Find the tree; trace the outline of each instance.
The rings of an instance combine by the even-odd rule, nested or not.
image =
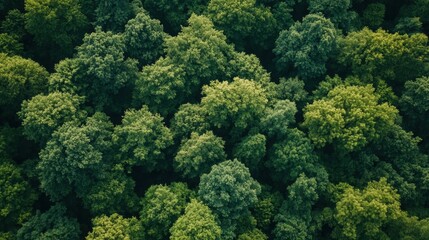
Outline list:
[[[23,44],[19,42],[18,41],[15,36],[5,33],[0,33],[0,53],[4,53],[10,55],[22,55],[23,49]]]
[[[186,20],[190,17],[192,13],[201,14],[206,5],[209,0],[150,0],[146,0],[144,3],[144,8],[149,11],[151,17],[158,19],[163,23],[167,32],[174,35],[180,31],[181,27],[186,24]]]
[[[60,238],[66,240],[75,240],[80,239],[81,232],[77,220],[73,218],[66,216],[66,209],[63,205],[57,204],[52,207],[47,211],[43,213],[38,212],[18,230],[18,232],[16,236],[18,240],[43,240],[41,239],[50,240],[58,239]]]
[[[275,19],[269,8],[262,5],[256,5],[256,0],[232,1],[234,0],[211,0],[207,7],[207,15],[212,20],[216,27],[222,30],[230,41],[235,44],[236,48],[240,50],[249,49],[254,50],[256,47],[259,51],[270,49],[273,44],[273,39],[276,37],[277,31]]]
[[[22,108],[18,115],[22,121],[23,131],[24,134],[28,139],[33,140],[43,145],[48,141],[54,131],[64,123],[70,121],[82,119],[87,114],[79,109],[82,102],[82,98],[78,96],[67,93],[53,92],[48,95],[37,95],[29,100],[25,100],[22,104]]]
[[[25,21],[26,21],[24,13],[17,9],[13,9],[9,11],[8,12],[5,18],[1,23],[0,29],[5,33],[9,34],[9,35],[14,37],[17,41],[21,42],[24,38],[28,34],[25,28]]]
[[[132,7],[129,0],[113,0],[115,1],[107,0],[99,0],[97,7],[95,10],[96,18],[95,24],[102,27],[104,31],[108,31],[119,32],[123,31],[124,27],[127,22],[131,17],[132,11]]]
[[[283,30],[276,41],[276,46],[273,50],[277,57],[276,62],[279,71],[284,72],[293,67],[294,70],[297,76],[305,80],[313,79],[323,76],[326,72],[326,68],[325,64],[337,46],[337,34],[336,29],[330,20],[325,18],[320,14],[310,14],[303,18],[302,22],[297,22],[287,30]]]
[[[174,65],[183,69],[186,73],[185,78],[187,80],[185,86],[186,92],[189,92],[189,99],[193,99],[195,95],[199,95],[201,85],[208,84],[211,80],[220,79],[225,79],[229,69],[229,61],[233,53],[233,47],[226,43],[226,37],[221,31],[215,30],[213,23],[206,17],[193,14],[188,20],[188,26],[183,28],[181,32],[175,37],[166,39],[166,54],[171,60]]]
[[[419,17],[402,17],[404,18],[400,18],[394,28],[395,32],[397,32],[401,34],[409,34],[409,35],[422,32],[422,22],[421,22]]]
[[[279,82],[275,87],[275,95],[277,99],[282,100],[288,100],[293,102],[297,105],[297,109],[303,109],[309,99],[308,93],[305,89],[305,85],[304,81],[299,79],[295,77],[296,78],[288,78],[290,79],[281,78],[280,77]]]
[[[100,28],[96,28],[96,31],[84,37],[82,46],[77,47],[77,55],[73,60],[77,62],[71,76],[71,82],[76,86],[78,94],[86,97],[86,101],[97,110],[107,109],[113,112],[118,112],[123,108],[129,105],[130,98],[131,86],[133,86],[138,73],[137,64],[136,60],[125,59],[124,53],[125,51],[125,44],[122,36],[108,32],[103,32]],[[61,75],[68,77],[71,73],[65,72]]]
[[[251,231],[249,231],[238,236],[238,240],[268,240],[268,238],[263,232],[258,229],[254,229]]]
[[[103,214],[112,214],[116,213],[123,214],[128,214],[137,212],[139,206],[138,202],[138,198],[134,191],[135,187],[135,183],[133,179],[125,174],[126,169],[120,164],[112,165],[108,165],[112,169],[104,170],[101,169],[97,172],[95,172],[98,176],[92,184],[79,195],[82,199],[84,206],[90,211],[93,216]]]
[[[85,240],[112,240],[121,239],[134,240],[141,239],[142,231],[141,227],[138,221],[135,217],[129,218],[125,218],[118,214],[115,213],[109,216],[104,215],[94,218],[92,222],[93,227],[91,232],[86,236]]]
[[[169,129],[164,125],[162,117],[157,114],[153,114],[148,110],[147,106],[143,106],[140,110],[131,109],[126,111],[122,120],[122,124],[115,127],[113,138],[113,141],[119,146],[120,156],[123,162],[127,164],[144,166],[145,169],[150,172],[156,169],[161,169],[166,167],[164,161],[164,150],[168,147],[172,145],[173,141],[172,135]]]
[[[140,12],[132,19],[125,25],[124,38],[126,49],[126,54],[131,57],[137,59],[139,62],[139,66],[144,66],[152,63],[160,57],[164,52],[163,46],[164,40],[168,35],[163,32],[163,27],[159,21],[155,19],[151,19],[148,14],[144,12]]]
[[[367,6],[363,13],[363,20],[362,18],[364,25],[365,25],[374,30],[380,27],[384,21],[385,11],[385,5],[381,3],[372,3]]]
[[[405,84],[405,88],[402,95],[400,99],[400,105],[402,110],[406,116],[408,121],[405,122],[407,125],[412,126],[415,133],[423,137],[429,137],[425,133],[427,129],[427,121],[429,114],[429,77],[418,78],[413,81],[407,81]]]
[[[142,72],[136,80],[133,96],[134,105],[139,107],[144,104],[148,106],[152,111],[157,112],[165,116],[174,112],[175,112],[179,105],[186,100],[187,92],[185,87],[186,83],[185,73],[184,69],[173,64],[170,58],[160,58],[157,62],[151,65],[143,67]]]
[[[203,97],[201,100],[201,105],[207,113],[208,120],[214,127],[219,128],[233,129],[232,134],[240,134],[246,129],[247,129],[258,124],[264,113],[265,107],[268,101],[263,88],[258,84],[252,81],[238,78],[234,78],[234,81],[230,83],[226,82],[213,81],[209,86],[204,86],[202,91]]]
[[[295,123],[295,114],[297,113],[297,109],[295,103],[288,100],[279,100],[274,103],[272,107],[266,109],[265,114],[261,122],[261,126],[264,132],[266,132],[268,136],[272,137],[276,137],[280,139],[287,135],[289,130],[288,127]]]
[[[274,84],[271,82],[270,74],[267,70],[263,68],[259,59],[256,55],[251,54],[247,54],[243,52],[234,52],[232,57],[230,61],[230,69],[228,75],[234,77],[245,79],[250,79],[258,83],[262,86],[267,89],[271,88]]]
[[[197,134],[202,134],[208,130],[209,130],[210,126],[206,121],[207,117],[205,112],[203,108],[198,104],[191,104],[187,103],[180,106],[178,110],[175,114],[171,122],[171,129],[176,139],[180,139],[189,138],[192,132],[199,133]]]
[[[304,108],[304,119],[303,126],[309,130],[309,138],[313,141],[316,146],[322,147],[328,144],[333,143],[336,148],[340,150],[351,151],[358,150],[372,141],[383,135],[384,132],[394,124],[398,112],[396,108],[386,103],[380,104],[378,102],[379,96],[374,94],[374,89],[369,85],[364,87],[358,86],[339,86],[330,91],[327,97],[321,100],[316,101]]]
[[[270,174],[273,179],[289,185],[298,178],[301,173],[305,173],[308,177],[316,177],[320,184],[322,185],[327,182],[327,175],[326,171],[318,162],[318,156],[313,152],[313,147],[309,140],[305,137],[304,133],[295,128],[293,129],[288,129],[287,132],[286,137],[280,141],[276,142],[269,151],[268,160],[265,164],[270,170]]]
[[[365,27],[363,30],[351,33],[339,41],[339,50],[338,62],[342,65],[351,70],[352,73],[363,79],[373,79],[378,78],[386,80],[395,89],[403,84],[406,80],[413,80],[427,73],[426,63],[424,59],[427,59],[429,51],[427,47],[428,40],[427,36],[423,34],[403,35],[396,33],[392,34],[380,29],[374,32]]]
[[[210,173],[201,175],[198,194],[203,203],[212,209],[212,210],[219,220],[222,228],[222,239],[230,239],[234,236],[234,232],[236,227],[236,221],[242,216],[248,213],[251,206],[257,202],[257,196],[261,190],[259,183],[253,179],[245,165],[236,160],[233,161],[227,160],[212,167]]]
[[[191,193],[185,184],[181,183],[177,183],[171,186],[157,185],[153,185],[146,191],[145,196],[142,201],[142,205],[143,207],[140,213],[140,220],[144,230],[146,238],[157,240],[165,239],[168,235],[170,229],[185,209],[186,205]]]
[[[241,162],[244,163],[251,173],[255,173],[260,169],[262,160],[266,153],[266,143],[267,139],[266,139],[265,135],[257,133],[259,134],[250,135],[242,139],[242,141],[235,145],[233,149],[233,157],[237,159]]]
[[[338,225],[334,237],[341,239],[373,239],[388,238],[387,234],[383,231],[383,226],[397,220],[402,214],[400,207],[399,196],[396,192],[386,181],[383,177],[379,182],[369,182],[366,188],[362,190],[356,189],[350,186],[345,187],[335,207],[335,219]]]
[[[170,229],[171,237],[170,235],[170,240],[195,240],[200,239],[215,240],[220,239],[221,233],[222,232],[215,219],[215,217],[209,207],[208,207],[199,201],[194,199],[193,198],[189,204],[186,207],[184,215],[180,216],[174,224]]]
[[[47,88],[48,78],[49,73],[41,66],[37,63],[29,59],[26,59],[19,56],[8,56],[4,54],[0,54],[0,109],[2,109],[2,116],[6,118],[13,118],[16,113],[20,108],[22,101],[29,99],[38,94],[46,92]]]
[[[183,141],[174,159],[175,170],[181,173],[181,175],[187,178],[194,179],[200,177],[204,173],[208,173],[212,165],[219,163],[226,160],[226,154],[224,150],[224,146],[225,142],[221,138],[214,135],[213,132],[209,131],[201,135],[194,133],[192,133],[189,139]]]
[[[83,196],[86,191],[93,184],[94,178],[97,174],[102,174],[105,170],[109,168],[108,160],[106,155],[110,150],[112,146],[111,135],[113,130],[113,126],[106,115],[102,113],[97,113],[87,119],[85,125],[81,125],[77,122],[67,122],[55,131],[43,150],[39,153],[40,161],[37,166],[41,183],[41,188],[55,201],[59,200],[67,196],[71,191],[75,191],[78,196]]]
[[[354,29],[354,22],[358,19],[358,14],[353,11],[348,11],[352,6],[352,0],[337,0],[333,1],[329,0],[308,0],[309,5],[308,10],[312,13],[319,13],[317,12],[323,13],[325,17],[330,19],[334,24],[342,29],[347,32]]]
[[[276,226],[273,233],[274,233],[275,239],[281,240],[286,239],[294,239],[299,240],[312,239],[314,230],[310,226],[312,218],[312,206],[315,204],[319,197],[318,193],[323,192],[318,186],[317,180],[314,178],[308,178],[305,174],[301,174],[292,185],[288,186],[288,199],[283,204],[279,212],[275,218]]]
[[[25,222],[31,215],[32,206],[35,200],[37,200],[37,196],[29,184],[23,177],[20,168],[10,163],[0,160],[0,231],[11,231],[16,230],[17,226]]]
[[[35,42],[38,47],[38,54],[45,57],[49,64],[54,64],[59,60],[72,55],[74,47],[80,42],[83,35],[87,29],[88,23],[86,16],[82,13],[80,5],[78,0],[25,0],[25,8],[26,28],[34,37]]]

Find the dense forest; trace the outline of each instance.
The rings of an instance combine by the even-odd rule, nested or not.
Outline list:
[[[0,240],[222,240],[393,239],[429,239],[429,0],[0,0]]]

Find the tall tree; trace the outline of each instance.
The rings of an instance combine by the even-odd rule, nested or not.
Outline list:
[[[142,230],[140,225],[138,221],[135,217],[131,218],[125,218],[120,215],[115,213],[109,216],[104,215],[94,218],[92,222],[93,227],[91,232],[86,236],[85,240],[112,240],[119,239],[136,240],[141,239],[142,235]]]
[[[233,82],[229,83],[225,81],[224,82],[214,81],[209,85],[203,87],[201,105],[207,113],[209,122],[216,128],[221,128],[232,129],[231,134],[234,135],[241,134],[247,129],[258,124],[264,113],[265,107],[268,101],[264,89],[258,84],[252,81],[238,78],[234,78]]]
[[[107,167],[108,156],[105,155],[112,147],[111,135],[113,130],[113,126],[106,115],[101,113],[96,113],[95,115],[87,119],[85,125],[81,125],[77,122],[67,122],[56,130],[52,135],[46,146],[40,153],[40,161],[37,167],[39,172],[42,189],[55,201],[62,199],[74,190],[80,195],[90,188],[95,175],[104,173],[102,169]]]
[[[277,30],[275,19],[269,8],[262,5],[257,5],[255,0],[233,1],[235,0],[211,0],[207,7],[207,15],[219,29],[223,30],[228,39],[240,50],[255,50],[256,47],[258,51],[271,49],[271,48],[274,43],[273,40],[277,34],[276,30]]]
[[[236,228],[237,220],[248,213],[251,206],[257,202],[257,196],[261,190],[259,183],[252,178],[247,167],[243,164],[236,160],[232,161],[229,160],[213,166],[209,174],[202,174],[199,186],[198,194],[203,202],[205,204],[212,209],[214,213],[219,219],[222,230],[222,239],[232,239]]]
[[[364,87],[358,86],[339,86],[330,91],[325,99],[315,101],[304,109],[304,119],[303,126],[309,130],[309,137],[317,146],[321,147],[332,143],[339,150],[351,151],[358,150],[372,141],[383,135],[395,122],[398,112],[396,108],[386,103],[378,104],[379,95],[374,94],[374,89],[369,85]]]
[[[169,230],[183,212],[190,196],[191,192],[187,187],[186,184],[180,183],[175,183],[170,186],[156,185],[151,186],[146,192],[142,202],[143,207],[140,214],[141,215],[140,220],[144,230],[146,239],[147,238],[158,240],[165,239],[169,234]]]
[[[198,239],[215,240],[220,239],[221,233],[221,229],[218,225],[212,212],[209,207],[208,207],[199,201],[194,199],[192,199],[190,203],[186,206],[185,213],[177,219],[177,220],[174,224],[170,229],[171,236],[170,237],[171,240],[194,240]]]
[[[381,179],[377,182],[370,182],[364,190],[355,189],[350,186],[346,186],[339,197],[335,210],[335,219],[338,224],[333,237],[340,239],[373,239],[388,238],[388,235],[383,230],[383,226],[398,219],[402,214],[400,207],[399,196],[396,192],[386,181],[386,179]]]
[[[152,114],[145,105],[139,110],[127,110],[122,120],[122,124],[115,127],[113,141],[119,146],[120,156],[121,160],[126,164],[143,166],[148,171],[152,171],[156,169],[162,169],[166,167],[164,160],[164,151],[167,147],[171,146],[173,142],[172,135],[169,129],[164,125],[163,118],[157,114]]]
[[[385,80],[396,89],[402,86],[405,81],[409,80],[413,80],[427,73],[428,72],[427,61],[429,54],[428,45],[428,37],[423,34],[403,35],[396,33],[392,34],[380,29],[374,32],[365,27],[363,30],[351,33],[339,41],[340,49],[338,58],[338,62],[351,70],[352,73],[363,79],[367,79],[380,78]]]
[[[326,72],[326,62],[336,48],[337,44],[337,30],[329,19],[327,19],[320,14],[310,14],[303,18],[302,22],[297,22],[288,29],[281,32],[276,42],[276,46],[274,52],[277,57],[276,63],[279,71],[282,72],[287,72],[287,70],[293,69],[297,76],[305,80],[314,79],[323,76]]]
[[[159,21],[155,19],[151,19],[149,15],[144,12],[140,12],[132,19],[125,25],[124,38],[126,49],[126,54],[131,57],[137,59],[139,62],[139,66],[144,66],[152,63],[160,57],[164,52],[163,46],[164,40],[168,35],[163,31],[163,27]]]
[[[27,100],[36,95],[41,93],[45,93],[47,89],[48,77],[49,73],[41,66],[37,63],[29,59],[26,59],[19,56],[7,56],[6,54],[0,53],[0,108],[2,111],[1,117],[5,119],[14,119],[16,114],[19,110],[23,100]]]
[[[224,146],[225,142],[221,138],[216,136],[210,131],[209,131],[201,135],[192,132],[190,139],[183,141],[174,159],[175,170],[180,172],[184,177],[191,178],[198,178],[203,174],[209,172],[212,165],[219,163],[226,160],[226,155],[224,150]]]
[[[53,92],[47,95],[37,95],[29,100],[25,100],[22,104],[22,108],[18,115],[22,119],[23,133],[28,139],[33,140],[41,144],[46,143],[56,129],[66,122],[75,120],[79,120],[85,117],[86,113],[80,109],[80,105],[82,102],[82,98],[78,96],[67,93]]]
[[[114,112],[118,112],[129,105],[131,89],[138,74],[137,61],[125,58],[124,54],[125,50],[124,38],[120,35],[114,34],[111,32],[104,32],[98,27],[96,31],[84,37],[82,46],[77,47],[76,57],[72,60],[76,61],[76,68],[73,72],[71,81],[77,88],[79,94],[86,97],[86,101],[97,110],[107,109]],[[63,75],[68,76],[69,72],[64,72]]]

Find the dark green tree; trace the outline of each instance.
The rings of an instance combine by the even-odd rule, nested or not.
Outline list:
[[[33,35],[37,48],[37,54],[45,59],[49,65],[52,65],[63,58],[71,56],[74,48],[81,40],[83,35],[87,29],[88,23],[86,16],[82,12],[80,4],[78,0],[25,0],[25,7],[26,29]]]
[[[71,81],[76,87],[78,94],[86,97],[86,101],[97,110],[101,110],[106,109],[110,111],[117,112],[129,105],[131,88],[133,85],[138,73],[137,64],[136,60],[124,59],[125,46],[123,36],[115,34],[111,32],[104,32],[98,27],[96,31],[84,37],[82,46],[77,47],[77,55],[73,60],[75,62],[71,76],[67,68],[56,68],[66,71],[58,73],[65,78],[71,77]]]
[[[129,0],[97,0],[97,7],[95,10],[96,19],[95,23],[97,26],[101,26],[104,31],[108,31],[119,32],[123,31],[125,25],[132,16],[132,7]]]
[[[180,31],[182,26],[186,25],[186,20],[190,17],[192,13],[201,14],[209,0],[145,0],[143,5],[145,9],[149,11],[150,15],[154,18],[159,19],[163,24],[167,32],[174,35]]]
[[[352,0],[308,0],[308,5],[309,3],[308,10],[312,13],[322,13],[325,17],[330,19],[332,23],[339,27],[345,31],[354,30],[355,26],[354,25],[359,15],[355,12],[350,10],[352,6]]]
[[[364,25],[374,30],[378,28],[383,24],[385,15],[386,8],[384,4],[380,3],[370,3],[366,8],[363,13],[362,21]]]
[[[87,119],[85,125],[81,125],[77,122],[67,122],[56,130],[52,135],[46,146],[40,153],[40,161],[37,166],[42,188],[54,201],[59,200],[67,196],[71,191],[75,191],[78,195],[82,196],[93,183],[94,175],[103,174],[103,168],[108,167],[107,161],[109,156],[105,156],[112,147],[111,137],[113,129],[113,125],[105,114],[97,113]]]
[[[336,29],[330,20],[325,18],[320,14],[309,14],[301,22],[297,22],[288,29],[281,32],[276,42],[276,46],[274,52],[277,57],[276,63],[280,72],[284,72],[290,69],[294,70],[297,76],[305,80],[317,78],[323,76],[326,72],[326,62],[336,48],[337,44],[337,33]]]
[[[233,157],[237,159],[246,165],[252,173],[256,173],[261,167],[261,163],[266,153],[266,145],[267,139],[264,134],[259,134],[250,135],[242,139],[242,141],[235,145],[233,149]]]
[[[131,57],[137,59],[139,62],[139,66],[142,66],[150,64],[154,62],[162,55],[164,51],[163,47],[164,39],[168,36],[163,32],[163,27],[158,20],[150,18],[148,14],[144,12],[140,12],[132,19],[125,25],[124,38],[126,49],[126,54]]]
[[[7,231],[12,231],[16,230],[18,226],[24,223],[31,215],[32,206],[35,200],[37,200],[37,196],[34,190],[30,186],[28,182],[24,178],[21,169],[13,164],[0,159],[0,232]]]
[[[261,190],[259,183],[252,178],[247,167],[243,164],[236,160],[233,161],[229,160],[213,166],[209,174],[202,174],[199,186],[198,194],[204,204],[211,208],[214,213],[218,218],[222,229],[222,239],[232,239],[236,228],[237,220],[249,212],[249,208],[257,202],[257,197]]]
[[[0,53],[4,53],[12,56],[15,55],[22,55],[23,51],[23,44],[18,41],[16,37],[16,36],[5,33],[0,33]]]
[[[423,78],[418,78],[414,81],[407,81],[405,84],[405,88],[402,95],[400,99],[400,103],[401,109],[408,120],[404,122],[406,125],[411,126],[415,133],[426,139],[429,135],[427,135],[428,126],[427,121],[429,117],[429,77],[421,77]]]
[[[318,162],[318,158],[313,150],[313,146],[307,137],[305,137],[304,133],[297,129],[288,129],[285,136],[282,140],[275,143],[269,151],[268,160],[265,164],[270,170],[270,174],[273,179],[286,184],[289,184],[295,181],[301,173],[305,173],[308,177],[316,177],[320,184],[325,184],[327,181],[327,174],[325,169]]]
[[[271,49],[274,43],[273,39],[276,37],[277,33],[276,22],[274,17],[269,8],[262,5],[257,5],[255,0],[233,1],[235,0],[211,0],[207,7],[207,15],[212,20],[216,27],[222,30],[230,41],[235,44],[236,48],[242,51],[245,49],[255,50],[255,47],[258,51]]]
[[[63,205],[57,204],[49,209],[49,210],[43,213],[38,212],[28,221],[20,228],[16,236],[17,240],[52,240],[57,239],[72,240],[76,240],[80,239],[80,235],[81,233],[78,222],[75,218],[71,218],[66,215],[67,210]]]

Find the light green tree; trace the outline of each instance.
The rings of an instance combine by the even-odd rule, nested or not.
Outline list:
[[[130,109],[126,111],[122,120],[122,124],[115,127],[113,138],[113,142],[119,147],[121,162],[131,165],[139,165],[144,167],[148,171],[165,168],[164,157],[164,150],[173,144],[173,139],[172,134],[168,128],[165,125],[162,117],[157,114],[152,114],[145,105],[139,110]]]
[[[22,104],[22,108],[18,115],[22,121],[23,131],[24,134],[28,139],[33,140],[41,144],[46,143],[56,129],[66,122],[70,121],[79,120],[85,117],[86,113],[80,110],[80,106],[82,102],[82,98],[78,96],[67,93],[53,92],[47,95],[37,95],[29,100],[25,100]]]
[[[192,133],[189,139],[183,141],[174,159],[174,164],[175,170],[181,173],[181,175],[187,178],[194,179],[199,177],[203,174],[209,172],[212,165],[219,163],[226,160],[226,154],[224,148],[225,143],[221,138],[214,135],[213,132],[209,131],[201,135],[194,133]]]
[[[125,218],[118,214],[115,213],[109,216],[104,215],[97,217],[92,220],[92,231],[86,236],[85,240],[114,240],[118,239],[129,240],[136,240],[141,239],[142,231],[141,227],[138,221],[135,217],[129,218]]]
[[[220,239],[221,233],[222,232],[216,221],[215,217],[209,207],[208,207],[199,201],[194,199],[192,199],[190,203],[186,206],[185,213],[177,219],[177,220],[174,224],[170,229],[171,237],[170,235],[170,240],[196,240],[200,239],[211,240],[215,240]]]
[[[308,129],[310,138],[316,146],[322,147],[328,144],[332,144],[339,149],[350,151],[358,150],[366,145],[370,142],[382,136],[385,131],[395,124],[398,112],[396,108],[386,103],[378,104],[379,95],[374,94],[374,89],[369,86],[339,86],[330,91],[325,99],[315,101],[304,109],[304,119],[303,126]]]

